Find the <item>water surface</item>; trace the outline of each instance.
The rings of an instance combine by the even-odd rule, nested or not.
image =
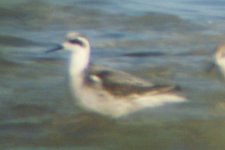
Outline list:
[[[94,149],[145,149],[168,150],[189,149],[196,150],[203,149],[207,150],[224,148],[225,132],[224,122],[225,112],[225,85],[217,70],[207,72],[207,66],[211,62],[215,47],[220,43],[224,42],[224,21],[225,17],[223,12],[225,4],[222,0],[211,1],[207,0],[190,1],[186,0],[155,1],[151,2],[146,0],[126,0],[122,2],[115,0],[71,0],[57,1],[53,0],[39,1],[20,0],[16,1],[8,1],[2,0],[0,4],[0,93],[0,147],[6,149],[31,150],[79,149],[83,150]],[[70,31],[78,31],[89,37],[92,45],[92,59],[93,63],[127,71],[145,79],[160,83],[177,84],[181,86],[184,94],[189,98],[187,103],[167,105],[159,108],[147,109],[125,117],[115,120],[88,113],[77,107],[69,92],[66,76],[69,54],[65,53],[58,53],[46,55],[44,51],[63,41],[65,34]]]

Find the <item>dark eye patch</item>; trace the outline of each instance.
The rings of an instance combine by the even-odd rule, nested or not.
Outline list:
[[[72,39],[74,40],[70,40],[68,41],[72,44],[76,44],[82,46],[84,46],[84,43],[81,41],[77,39]]]

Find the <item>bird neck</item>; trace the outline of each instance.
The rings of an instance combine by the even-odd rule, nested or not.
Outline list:
[[[70,65],[69,72],[71,81],[72,79],[73,84],[78,85],[76,86],[82,85],[83,81],[85,77],[85,71],[87,68],[89,64],[89,49],[88,51],[80,50],[79,51],[75,51],[77,52],[72,53],[70,61]],[[86,52],[88,53],[85,53]]]

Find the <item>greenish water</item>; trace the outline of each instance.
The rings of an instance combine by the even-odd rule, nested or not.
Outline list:
[[[224,149],[225,134],[225,85],[217,70],[210,72],[205,71],[212,60],[212,56],[215,48],[219,43],[224,42],[224,2],[218,0],[212,3],[208,1],[181,1],[173,0],[167,3],[163,1],[149,2],[145,0],[139,1],[134,0],[121,2],[114,0],[96,0],[92,1],[88,0],[44,1],[6,1],[2,0],[0,4],[0,18],[1,24],[0,33],[0,149],[11,150],[66,150],[75,149],[86,150],[125,149],[186,150],[197,150],[201,149],[208,150],[219,150]],[[183,89],[183,93],[188,99],[186,103],[166,105],[161,107],[144,110],[116,120],[88,113],[77,107],[69,92],[66,76],[68,53],[58,53],[47,55],[43,52],[63,40],[65,35],[70,30],[81,32],[91,39],[92,46],[92,60],[95,64],[102,65],[126,71],[148,80],[160,83],[178,84]]]

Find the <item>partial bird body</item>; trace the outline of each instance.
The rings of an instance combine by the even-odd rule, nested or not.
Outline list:
[[[225,78],[225,44],[220,44],[222,45],[219,45],[216,49],[214,57],[215,58],[215,62],[218,67]]]

